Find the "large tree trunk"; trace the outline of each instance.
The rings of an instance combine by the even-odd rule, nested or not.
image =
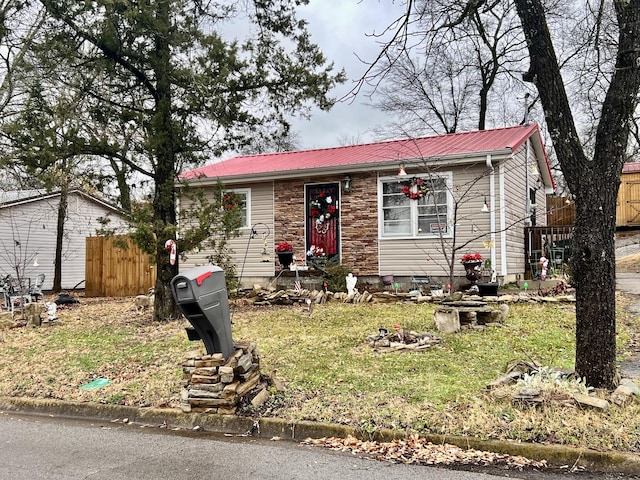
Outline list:
[[[153,203],[154,219],[154,226],[156,237],[156,261],[157,275],[155,291],[154,320],[166,320],[178,318],[179,314],[170,287],[170,281],[178,272],[178,260],[171,266],[165,244],[167,239],[175,239],[176,225],[174,171],[175,167],[175,146],[171,114],[172,98],[171,85],[170,48],[168,43],[169,19],[168,1],[158,1],[156,20],[158,24],[156,42],[156,56],[153,63],[156,79],[156,112],[152,121],[150,138],[157,162],[155,173],[155,194]]]
[[[527,41],[531,62],[530,69],[523,79],[534,82],[539,93],[554,146],[565,177],[576,202],[576,225],[572,241],[572,256],[570,260],[576,285],[576,373],[587,380],[588,384],[597,387],[610,388],[616,385],[615,272],[615,221],[617,193],[629,135],[629,122],[636,105],[636,97],[640,84],[638,57],[640,42],[640,0],[615,3],[619,26],[619,53],[608,93],[604,102],[598,128],[594,158],[590,161],[586,158],[578,137],[545,17],[545,12],[540,0],[515,0],[516,5]]]
[[[58,210],[56,237],[56,245],[54,263],[54,274],[52,290],[55,293],[59,293],[62,289],[61,285],[62,275],[62,255],[64,236],[64,232],[68,206],[68,184],[64,182],[61,186]]]

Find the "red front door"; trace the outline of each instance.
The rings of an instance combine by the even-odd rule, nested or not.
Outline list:
[[[327,183],[327,184],[306,185],[306,240],[307,256],[324,256],[331,258],[339,255],[339,224],[340,204],[339,199],[340,183]]]

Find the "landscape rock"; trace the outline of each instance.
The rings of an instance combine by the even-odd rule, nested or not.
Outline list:
[[[575,296],[561,290],[556,295],[555,290],[542,292],[534,291],[486,297],[462,292],[455,292],[445,297],[444,293],[439,296],[432,291],[427,296],[416,290],[406,292],[391,290],[354,292],[351,296],[344,292],[327,292],[315,289],[309,290],[304,288],[298,291],[291,289],[277,289],[272,286],[265,288],[254,284],[253,288],[239,291],[239,297],[233,301],[239,304],[260,306],[304,304],[309,298],[313,304],[319,304],[331,301],[338,301],[346,303],[366,303],[370,302],[383,303],[391,303],[407,301],[418,303],[434,302],[474,302],[486,305],[486,298],[493,303],[536,302],[575,302]]]
[[[587,395],[583,394],[575,393],[573,395],[574,400],[581,406],[587,406],[599,409],[603,411],[607,411],[609,407],[609,402],[605,400]]]
[[[543,398],[541,394],[541,389],[526,387],[521,389],[513,395],[513,400],[523,401],[531,403],[543,403]]]
[[[251,404],[254,408],[258,408],[262,406],[269,399],[270,395],[269,391],[267,389],[263,389],[251,400]]]
[[[256,344],[251,343],[236,345],[236,351],[226,361],[221,354],[201,355],[197,356],[195,352],[188,352],[186,361],[182,363],[185,387],[180,396],[180,408],[184,411],[190,411],[225,414],[233,414],[244,396],[257,386],[261,377],[259,365],[260,361]]]
[[[614,392],[610,395],[611,402],[620,407],[624,406],[630,403],[633,397],[633,393],[632,389],[625,385],[619,385]]]
[[[487,386],[488,389],[493,389],[502,386],[516,383],[518,379],[522,378],[522,372],[515,370],[510,372],[489,383]]]
[[[620,385],[622,385],[630,389],[633,395],[639,396],[640,394],[640,386],[631,379],[629,378],[624,378],[620,380]]]
[[[3,312],[1,313],[0,314],[0,330],[14,328],[18,326],[18,324],[13,318],[13,314],[10,312]]]
[[[446,334],[449,333],[455,333],[460,331],[460,320],[459,311],[454,308],[439,308],[434,313],[434,317],[436,328],[439,331]]]
[[[24,314],[26,319],[26,327],[32,327],[41,326],[42,322],[41,316],[44,311],[44,305],[40,303],[32,302],[25,305],[23,309]]]

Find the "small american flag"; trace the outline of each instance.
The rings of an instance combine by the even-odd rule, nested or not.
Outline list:
[[[301,284],[298,270],[296,268],[296,276],[294,285],[295,289],[298,294],[301,292]]]

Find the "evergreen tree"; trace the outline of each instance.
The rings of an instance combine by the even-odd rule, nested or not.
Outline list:
[[[87,100],[79,114],[85,118],[85,125],[75,132],[76,152],[115,159],[129,170],[152,179],[152,227],[157,268],[154,320],[175,318],[177,312],[168,284],[178,270],[178,265],[169,263],[164,241],[176,238],[176,179],[184,166],[197,164],[232,148],[242,148],[264,126],[277,128],[280,133],[288,134],[288,116],[307,113],[313,104],[325,110],[333,105],[326,92],[343,79],[343,73],[336,73],[310,38],[304,21],[297,20],[295,9],[302,1],[256,0],[252,2],[206,2],[179,0],[159,0],[140,2],[125,0],[103,0],[80,2],[73,0],[41,0],[49,18],[37,47],[55,61],[57,74],[45,78],[43,96],[56,96],[56,90],[84,92]],[[256,33],[242,41],[225,39],[223,32],[230,31],[230,21],[239,17]]]

